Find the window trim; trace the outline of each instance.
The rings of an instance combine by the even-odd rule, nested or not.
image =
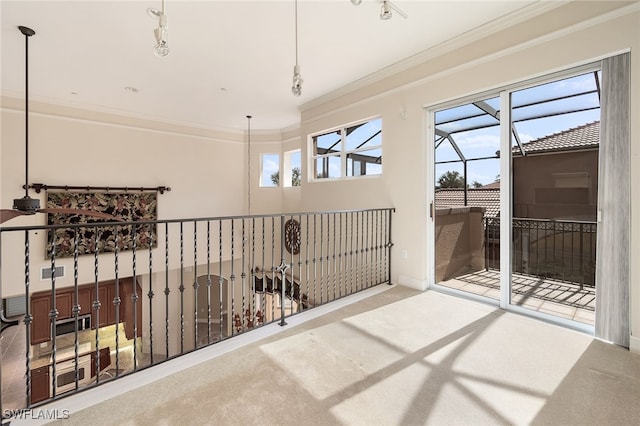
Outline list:
[[[377,115],[342,125],[309,134],[307,139],[308,147],[307,164],[309,172],[307,175],[307,182],[330,182],[340,180],[375,178],[383,175],[383,170],[377,174],[349,175],[348,170],[349,165],[348,160],[349,155],[376,150],[380,150],[381,154],[380,156],[381,160],[379,164],[382,169],[383,150],[382,129],[382,115]],[[353,149],[347,149],[347,139],[346,130],[355,126],[368,123],[375,120],[380,120],[380,144],[368,147],[357,147]],[[314,138],[333,133],[340,133],[340,151],[320,154],[314,154]],[[332,177],[329,176],[320,178],[317,177],[318,170],[317,165],[317,160],[326,158],[339,158],[340,163],[339,167],[341,175]]]
[[[259,188],[282,188],[281,180],[282,182],[281,176],[282,162],[281,153],[277,152],[264,152],[260,154],[260,167],[259,180],[258,184]],[[263,185],[264,163],[264,156],[278,156],[278,169],[279,181],[277,185],[270,184],[270,185]]]

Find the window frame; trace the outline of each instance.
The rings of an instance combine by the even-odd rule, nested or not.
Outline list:
[[[383,156],[382,117],[381,115],[374,116],[311,134],[308,137],[308,148],[307,163],[309,172],[307,178],[307,182],[321,182],[350,179],[370,178],[383,176],[382,160]],[[351,149],[347,148],[348,129],[376,121],[379,120],[380,128],[370,139],[375,138],[379,136],[380,141],[379,144],[371,146],[361,146]],[[374,164],[380,165],[380,172],[373,174],[366,174],[366,165],[365,168],[365,174],[353,174],[354,162],[363,163],[350,157],[354,155],[356,156],[364,152],[380,150],[379,162]],[[316,146],[318,137],[326,136],[332,134],[338,134],[341,138],[333,145],[339,145],[340,149],[333,152],[318,154]],[[336,176],[330,176],[331,163],[329,159],[336,159],[340,160],[338,166],[340,173]],[[318,161],[327,159],[321,167],[318,167]],[[322,168],[322,174],[326,174],[326,176],[318,177],[320,168]]]
[[[260,188],[278,188],[282,187],[282,178],[281,174],[282,164],[281,154],[279,153],[268,152],[260,153],[260,163],[259,184],[258,182]],[[279,180],[277,185],[272,184],[270,180],[268,185],[264,184],[263,180],[264,170],[265,172],[264,163],[266,156],[275,156],[279,159],[277,160],[278,166],[278,171]]]

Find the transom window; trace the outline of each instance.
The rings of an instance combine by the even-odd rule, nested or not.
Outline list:
[[[382,174],[382,125],[380,117],[315,135],[311,137],[313,173],[311,180],[330,179]]]

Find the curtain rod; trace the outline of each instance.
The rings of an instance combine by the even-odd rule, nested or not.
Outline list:
[[[34,189],[36,193],[40,193],[43,189],[46,190],[52,189],[53,190],[79,190],[94,191],[96,190],[109,191],[113,190],[118,191],[155,191],[161,194],[171,191],[171,188],[166,186],[150,187],[111,187],[107,186],[105,187],[83,186],[59,185],[48,185],[40,183],[34,183],[29,186],[30,189]],[[22,189],[26,189],[24,185]]]

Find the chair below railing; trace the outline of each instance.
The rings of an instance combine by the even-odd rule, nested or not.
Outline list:
[[[23,365],[23,374],[12,374],[13,380],[6,380],[3,373],[1,410],[5,414],[14,409],[29,408],[135,372],[270,323],[285,325],[287,317],[383,283],[391,283],[391,223],[393,208],[363,210],[206,218],[120,223],[90,223],[73,225],[0,228],[2,295],[23,297],[25,309],[21,324],[9,328],[18,338],[12,339],[11,353],[23,353],[21,360],[2,358],[0,373],[6,370],[6,365]]]

